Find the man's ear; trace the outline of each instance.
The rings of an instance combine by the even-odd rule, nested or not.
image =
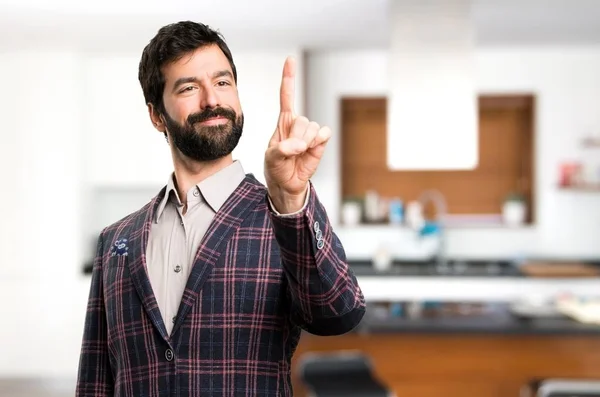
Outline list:
[[[160,132],[165,133],[166,129],[162,118],[159,111],[157,109],[152,103],[148,103],[148,105],[147,105],[150,118],[153,126]]]

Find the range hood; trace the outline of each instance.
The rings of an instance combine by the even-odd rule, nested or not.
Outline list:
[[[474,64],[475,34],[471,16],[471,0],[390,0],[391,44],[388,69],[390,88],[388,93],[387,124],[387,165],[392,170],[467,170],[475,168],[478,163],[478,112]]]

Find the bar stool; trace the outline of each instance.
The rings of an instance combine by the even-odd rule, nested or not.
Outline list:
[[[348,351],[336,353],[307,353],[299,360],[300,378],[310,392],[309,397],[396,397],[380,380],[374,376],[372,363],[365,355],[359,352]]]

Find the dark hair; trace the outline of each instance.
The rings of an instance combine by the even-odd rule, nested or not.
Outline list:
[[[182,21],[177,23],[167,25],[161,28],[144,49],[139,65],[138,78],[142,88],[146,104],[151,103],[159,112],[164,112],[164,105],[162,99],[165,81],[161,68],[165,65],[178,60],[185,55],[199,48],[217,44],[227,58],[232,69],[234,80],[237,84],[237,73],[232,55],[222,35],[208,26],[203,24],[190,21]]]

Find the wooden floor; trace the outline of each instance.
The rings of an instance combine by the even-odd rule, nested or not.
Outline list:
[[[75,394],[75,381],[63,380],[50,380],[28,379],[6,379],[0,378],[0,397],[73,397]]]

